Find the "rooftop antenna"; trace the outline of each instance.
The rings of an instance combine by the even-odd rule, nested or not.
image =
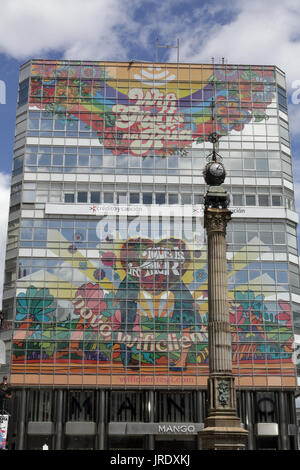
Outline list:
[[[158,57],[158,49],[161,48],[166,48],[168,49],[173,48],[177,49],[177,63],[179,63],[179,40],[177,37],[177,44],[176,46],[164,45],[160,45],[157,37],[156,42],[156,62],[157,64],[159,60]]]

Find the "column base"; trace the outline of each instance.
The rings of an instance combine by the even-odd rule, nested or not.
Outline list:
[[[238,417],[233,415],[216,415],[214,416],[209,416],[205,421],[205,428],[198,434],[201,441],[203,450],[247,450],[248,431],[240,427],[240,421]]]

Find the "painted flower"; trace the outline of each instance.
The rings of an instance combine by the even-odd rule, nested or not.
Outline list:
[[[104,252],[101,258],[102,263],[106,266],[107,266],[111,267],[115,265],[116,261],[116,255],[112,252]]]
[[[112,304],[113,300],[110,295],[105,295],[103,290],[99,284],[94,284],[90,282],[82,285],[77,291],[73,301],[74,307],[74,313],[79,316],[79,321],[75,329],[83,328],[83,324],[95,328],[101,322],[106,321],[113,314],[117,307]]]
[[[292,324],[292,316],[291,305],[287,302],[283,300],[279,300],[278,302],[282,311],[283,312],[279,312],[275,317],[278,322],[285,325],[286,326],[291,326]]]
[[[93,274],[94,278],[98,280],[98,281],[102,280],[105,276],[105,274],[104,270],[100,269],[96,269]]]
[[[71,244],[68,248],[68,252],[71,254],[73,254],[77,252],[77,248],[76,246],[72,244],[72,246]]]
[[[16,319],[17,321],[21,321],[26,319],[30,319],[34,321],[41,322],[47,322],[51,320],[49,315],[55,311],[56,307],[52,305],[53,303],[54,297],[50,294],[48,289],[38,289],[34,286],[30,286],[26,291],[26,293],[21,293],[17,296]]]
[[[194,280],[197,282],[202,283],[206,281],[208,276],[207,275],[207,271],[203,269],[200,269],[194,272]]]
[[[239,66],[231,65],[225,65],[221,64],[219,65],[215,65],[214,68],[214,74],[216,78],[222,81],[234,81],[238,80],[242,73],[242,70],[237,67]]]
[[[235,291],[234,295],[237,306],[238,319],[238,324],[249,323],[259,325],[263,322],[264,314],[266,310],[266,306],[264,304],[264,295],[262,294],[255,296],[254,292],[250,290],[243,292],[239,291]]]
[[[96,75],[96,69],[92,66],[82,66],[81,69],[81,76],[85,78],[94,78]]]
[[[80,242],[84,240],[84,236],[82,232],[76,232],[75,235],[75,240],[76,242]]]

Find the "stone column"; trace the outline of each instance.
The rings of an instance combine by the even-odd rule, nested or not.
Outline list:
[[[23,389],[21,393],[21,402],[20,407],[19,424],[17,434],[17,450],[24,450],[25,435],[26,429],[26,410],[27,394],[27,390]]]
[[[56,417],[55,422],[56,420],[55,442],[54,446],[55,450],[61,450],[63,446],[62,440],[63,438],[63,425],[64,421],[63,412],[63,395],[64,393],[62,389],[58,389],[56,393]]]
[[[228,296],[226,250],[226,227],[231,218],[231,212],[226,208],[210,207],[207,203],[204,214],[204,225],[207,231],[208,247],[208,341],[210,374],[208,381],[209,410],[204,429],[198,434],[202,440],[202,448],[219,450],[224,449],[246,449],[247,431],[241,428],[241,424],[236,412],[236,396],[234,382],[234,378],[232,374],[232,357],[231,334],[229,316]],[[209,191],[205,200],[209,202]]]

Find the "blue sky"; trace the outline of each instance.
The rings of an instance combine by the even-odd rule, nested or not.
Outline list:
[[[300,0],[271,1],[249,0],[209,0],[52,0],[48,2],[40,0],[1,0],[0,33],[0,80],[6,84],[6,104],[0,104],[0,200],[1,207],[0,220],[0,272],[3,271],[3,262],[8,208],[9,182],[11,167],[17,93],[18,70],[20,65],[31,58],[58,58],[92,60],[137,60],[154,61],[156,56],[155,42],[157,37],[160,44],[176,45],[177,37],[180,42],[180,62],[211,62],[212,56],[218,63],[223,56],[228,63],[261,64],[277,65],[286,72],[289,95],[289,114],[294,166],[295,189],[297,205],[300,210],[300,104],[295,102],[300,84],[300,38],[299,34],[300,14]],[[159,49],[159,61],[176,61],[177,49]]]

